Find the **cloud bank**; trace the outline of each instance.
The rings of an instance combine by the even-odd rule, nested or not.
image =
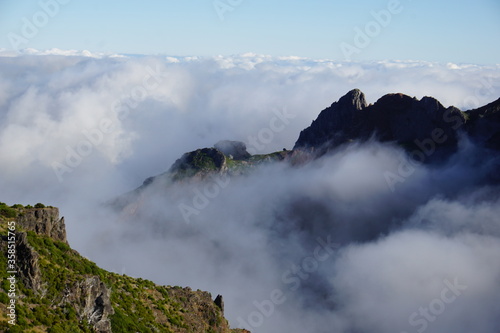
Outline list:
[[[419,98],[431,94],[446,106],[453,105],[465,110],[491,102],[500,96],[500,67],[412,62],[350,63],[289,57],[277,58],[252,54],[213,58],[181,57],[121,57],[72,52],[46,52],[42,56],[33,50],[16,56],[0,52],[0,187],[6,203],[44,203],[60,207],[67,220],[68,238],[73,247],[107,269],[171,285],[187,285],[225,295],[226,314],[233,326],[243,326],[253,332],[495,332],[500,311],[496,304],[500,293],[500,250],[499,187],[489,181],[500,162],[494,154],[473,161],[470,156],[481,149],[464,140],[457,155],[442,166],[416,165],[414,173],[391,190],[383,173],[397,170],[405,156],[399,147],[372,142],[342,148],[310,164],[292,167],[284,163],[267,165],[246,176],[228,178],[186,224],[178,205],[192,205],[199,194],[215,192],[216,180],[195,184],[179,184],[167,190],[160,183],[150,187],[135,204],[117,214],[103,207],[105,201],[139,186],[145,178],[164,172],[185,152],[212,145],[222,139],[259,142],[255,152],[265,153],[292,147],[301,129],[306,128],[319,112],[354,87],[362,89],[371,103],[384,94],[397,91]]]

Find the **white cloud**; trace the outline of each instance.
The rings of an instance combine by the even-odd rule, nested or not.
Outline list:
[[[0,50],[0,184],[5,202],[32,204],[38,202],[59,206],[68,223],[68,235],[71,245],[106,268],[148,278],[164,284],[181,284],[225,294],[227,314],[233,325],[256,309],[252,301],[264,301],[276,287],[284,290],[289,300],[253,332],[328,332],[335,328],[340,332],[386,332],[399,329],[411,332],[407,316],[430,302],[440,290],[444,278],[462,277],[468,282],[468,293],[451,305],[436,322],[429,326],[429,332],[445,331],[466,332],[461,318],[472,318],[479,332],[486,332],[494,322],[493,303],[498,297],[498,261],[498,188],[484,186],[482,175],[490,172],[495,163],[467,163],[474,148],[465,144],[457,157],[441,168],[417,166],[414,173],[392,193],[385,180],[383,172],[398,170],[401,149],[372,142],[343,149],[304,167],[268,166],[247,177],[235,178],[189,225],[184,223],[177,205],[192,202],[197,187],[184,184],[160,196],[153,188],[136,207],[136,215],[114,215],[99,208],[102,202],[139,186],[145,178],[164,172],[185,152],[209,146],[222,139],[248,141],[270,125],[278,110],[294,116],[258,151],[265,153],[292,147],[301,131],[326,107],[353,88],[361,88],[371,103],[388,92],[402,92],[419,98],[430,94],[446,105],[464,107],[489,103],[500,96],[500,67],[401,61],[355,63],[250,54],[211,58],[189,57],[127,57],[58,50],[43,52],[28,50],[18,56]],[[332,255],[293,292],[282,277],[285,272],[313,253],[317,237],[330,236],[343,247],[342,256]],[[52,165],[56,162],[67,164],[69,150],[92,150],[76,164],[60,183]]]
[[[350,322],[350,326],[362,332],[413,332],[420,330],[427,332],[469,332],[472,326],[476,332],[493,332],[497,324],[496,300],[500,295],[500,288],[497,282],[500,277],[500,265],[497,259],[500,254],[500,241],[496,238],[471,234],[464,234],[448,238],[426,232],[414,231],[407,231],[394,234],[378,242],[364,245],[355,245],[348,248],[336,264],[336,274],[332,279],[337,299],[341,305],[339,310]],[[460,289],[454,300],[446,304],[442,312],[439,307],[443,292],[449,286],[445,281],[458,285]],[[454,296],[453,291],[444,292],[444,297],[451,300]],[[428,310],[430,320],[425,320],[425,312],[420,312],[421,307]]]

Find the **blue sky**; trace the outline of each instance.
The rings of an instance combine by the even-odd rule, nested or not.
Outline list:
[[[208,56],[237,54],[249,52],[279,56],[290,55],[338,60],[347,60],[341,46],[350,45],[358,50],[349,54],[348,60],[366,61],[389,59],[488,64],[499,64],[500,44],[500,2],[496,0],[443,0],[354,0],[350,1],[296,0],[150,0],[143,1],[89,0],[48,0],[34,1],[0,0],[0,48],[71,49],[95,52]],[[390,21],[385,27],[375,20],[372,12],[387,11],[391,1],[395,1],[399,12],[391,14]],[[370,26],[373,30],[368,42],[355,44],[357,31],[365,32]],[[38,23],[37,32],[25,38],[23,28],[28,20],[32,24]],[[16,45],[12,43],[13,36],[24,38]],[[213,4],[219,4],[219,14]]]

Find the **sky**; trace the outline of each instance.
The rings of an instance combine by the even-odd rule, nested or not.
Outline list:
[[[9,49],[32,48],[42,50],[57,48],[109,53],[208,56],[241,54],[249,52],[275,56],[296,56],[320,59],[364,61],[383,60],[421,60],[441,62],[497,64],[500,46],[496,41],[500,33],[500,4],[497,0],[459,1],[405,0],[309,1],[287,0],[191,0],[103,1],[51,0],[29,1],[1,0],[0,5],[0,48]]]

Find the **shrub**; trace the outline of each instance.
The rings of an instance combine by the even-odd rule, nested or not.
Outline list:
[[[38,203],[33,207],[38,208],[45,208],[46,206],[45,205],[41,203]]]
[[[7,206],[0,206],[0,215],[9,218],[13,218],[17,217],[17,210],[14,209]]]

